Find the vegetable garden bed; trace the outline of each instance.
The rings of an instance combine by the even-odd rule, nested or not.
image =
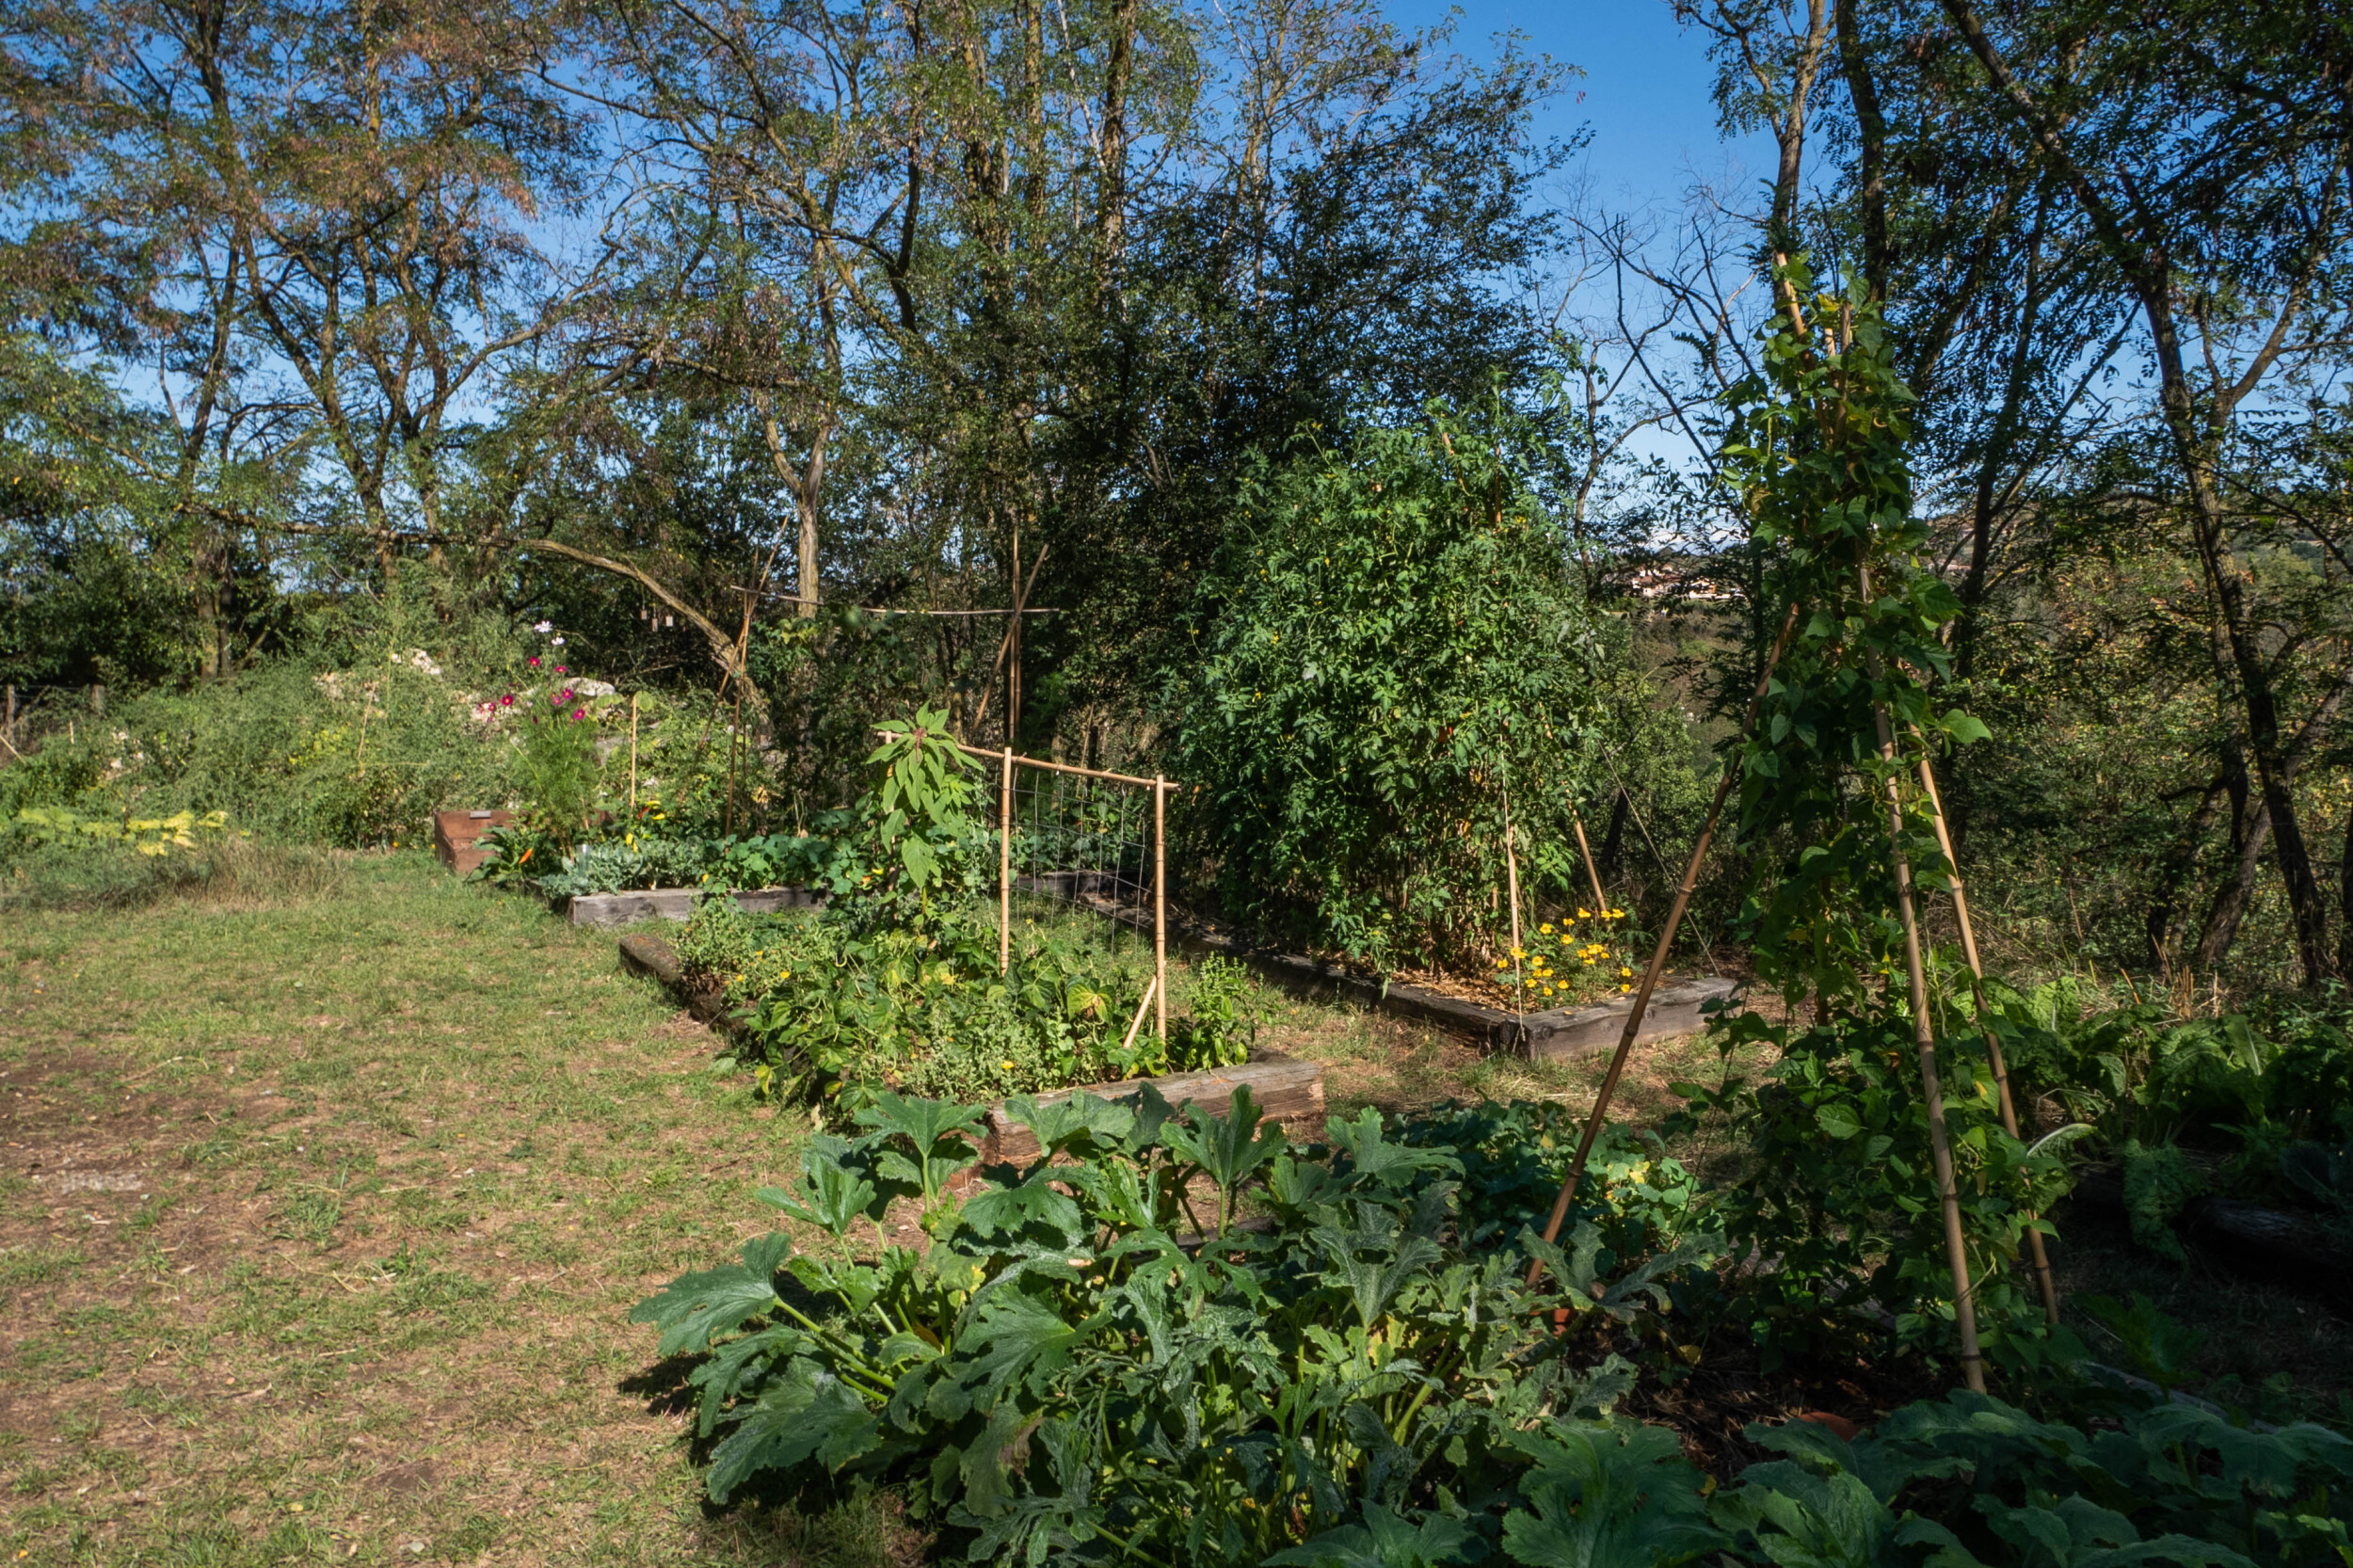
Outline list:
[[[561,895],[549,899],[550,910],[583,927],[622,925],[643,920],[660,919],[681,922],[691,919],[705,891],[698,888],[676,888],[586,895]],[[734,889],[728,894],[746,914],[766,914],[783,910],[823,907],[827,894],[806,888],[770,888],[757,889]]]
[[[1120,1104],[1140,1100],[1148,1087],[1174,1107],[1197,1106],[1211,1116],[1226,1115],[1237,1095],[1246,1093],[1268,1121],[1290,1132],[1310,1134],[1321,1129],[1326,1108],[1322,1064],[1295,1061],[1270,1053],[1235,1066],[1083,1085],[1033,1096],[1039,1105],[1054,1105],[1082,1095]],[[618,958],[623,969],[659,980],[700,1020],[719,1032],[734,1035],[739,1027],[717,993],[693,984],[675,949],[661,937],[641,934],[619,938]],[[989,1108],[981,1153],[983,1164],[1035,1159],[1039,1150],[1030,1128],[1010,1118],[1002,1101]]]

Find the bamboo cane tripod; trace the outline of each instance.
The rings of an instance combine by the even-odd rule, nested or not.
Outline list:
[[[1937,1065],[1910,861],[1903,843],[1903,806],[1897,773],[1897,754],[1890,714],[1884,700],[1874,700],[1873,712],[1880,758],[1884,768],[1889,841],[1904,942],[1906,974],[1946,1254],[1954,1286],[1955,1314],[1965,1380],[1973,1392],[1984,1389],[1982,1360],[1976,1326],[1974,1301]],[[1547,1245],[1556,1243],[1689,903],[1727,799],[1738,781],[1741,753],[1755,729],[1775,667],[1786,649],[1800,608],[1794,598],[1764,666],[1723,776],[1719,783],[1677,892],[1542,1236]],[[1795,290],[1785,277],[1777,279],[1792,328],[1802,344],[1812,345]],[[1864,604],[1872,600],[1867,560],[1857,541],[1857,586]],[[1532,1289],[1544,1272],[1540,1256],[1529,1262],[1525,1282]],[[1946,861],[1952,860],[1939,802],[1934,814]],[[1875,683],[1881,678],[1880,660],[1866,651],[1865,664]],[[2055,1307],[2044,1275],[2046,1316]],[[2032,1232],[2038,1262],[2042,1258],[2039,1233]],[[2005,1127],[2015,1128],[2014,1111],[2008,1111]],[[1786,259],[1775,256],[1777,271]]]
[[[1921,781],[1940,846],[1947,864],[1955,916],[1971,978],[1973,998],[1996,1087],[1999,1114],[2006,1133],[2014,1141],[2020,1139],[2020,1128],[2002,1048],[1993,1025],[1983,984],[1983,974],[1963,885],[1932,767],[1924,751],[1919,763]],[[2040,1217],[2029,1209],[2026,1240],[2047,1324],[2057,1325],[2058,1314],[2053,1272],[2042,1234],[2035,1225]]]

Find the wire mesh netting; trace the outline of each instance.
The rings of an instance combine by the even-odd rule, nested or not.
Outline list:
[[[1104,919],[1129,939],[1150,940],[1153,913],[1153,787],[1035,768],[1016,758],[1010,856],[1016,895],[1039,907],[1083,909]]]
[[[1053,770],[1016,757],[1012,767],[1009,907],[1016,934],[1058,935],[1107,949],[1117,962],[1153,968],[1155,956],[1155,819],[1153,784]]]

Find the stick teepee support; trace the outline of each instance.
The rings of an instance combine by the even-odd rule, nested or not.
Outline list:
[[[1638,991],[1609,1068],[1585,1124],[1569,1170],[1542,1233],[1545,1242],[1556,1242],[1627,1061],[1709,849],[1721,811],[1741,776],[1738,748],[1754,730],[1776,666],[1787,647],[1797,622],[1798,605],[1791,603],[1761,671],[1731,758],[1719,783],[1654,952]],[[1529,1261],[1524,1284],[1532,1289],[1544,1272],[1541,1258]]]
[[[1996,1086],[1999,1113],[2006,1133],[2013,1140],[2020,1139],[2020,1126],[1999,1038],[1991,1022],[1991,1014],[1983,985],[1983,972],[1961,873],[1931,763],[1924,752],[1920,761],[1920,776],[1940,845],[1950,871],[1953,907],[1972,981],[1973,996]],[[2029,1210],[2026,1240],[2047,1324],[2059,1322],[2053,1272],[2041,1231],[2031,1227],[2040,1216]]]
[[[1896,773],[1897,750],[1888,710],[1882,702],[1873,706],[1881,759],[1890,769],[1886,784],[1886,812],[1898,912],[1904,937],[1907,984],[1947,1258],[1954,1284],[1956,1318],[1965,1381],[1972,1391],[1983,1392],[1985,1384],[1954,1169],[1938,1074],[1933,1021],[1929,1012],[1910,860],[1902,846],[1902,803]],[[1858,563],[1858,581],[1864,602],[1871,599],[1868,567]],[[1882,673],[1878,656],[1866,653],[1866,665],[1875,681]]]

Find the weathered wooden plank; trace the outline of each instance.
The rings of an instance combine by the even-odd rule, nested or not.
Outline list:
[[[681,922],[690,919],[701,895],[696,888],[665,888],[558,898],[552,904],[576,926],[602,926],[625,924],[656,918]]]
[[[1632,996],[1622,996],[1595,1005],[1527,1015],[1524,1031],[1529,1055],[1549,1060],[1561,1060],[1616,1047],[1632,1006]],[[1705,1027],[1707,1004],[1735,998],[1739,988],[1735,981],[1720,977],[1700,977],[1660,986],[1653,996],[1637,1037],[1638,1043],[1692,1033]]]
[[[1321,1135],[1325,1103],[1322,1069],[1320,1064],[1276,1059],[1208,1071],[1075,1087],[1036,1096],[1041,1103],[1052,1103],[1082,1093],[1112,1101],[1135,1099],[1148,1084],[1174,1106],[1195,1105],[1213,1116],[1228,1115],[1235,1093],[1246,1086],[1264,1116],[1289,1130],[1314,1136]],[[1038,1146],[1032,1132],[1009,1118],[1001,1102],[989,1110],[982,1155],[984,1162],[1018,1162],[1037,1158]]]
[[[571,924],[585,926],[617,925],[656,918],[683,922],[691,918],[704,892],[695,888],[662,888],[565,897],[552,901],[552,908],[567,915]],[[738,890],[731,895],[746,913],[762,914],[795,908],[822,907],[827,895],[803,887]]]

